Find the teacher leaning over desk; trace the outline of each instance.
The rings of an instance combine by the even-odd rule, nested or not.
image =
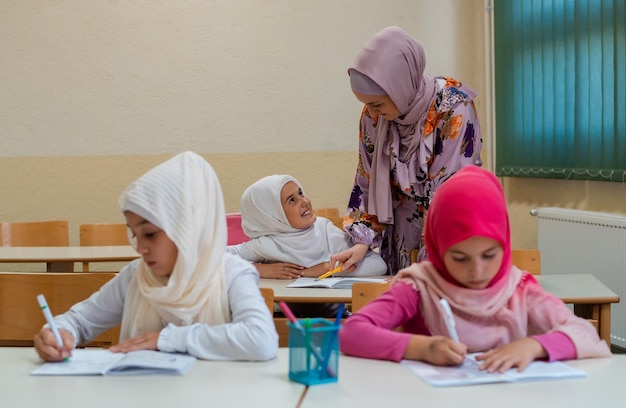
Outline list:
[[[369,248],[378,248],[391,275],[410,265],[412,250],[420,250],[420,260],[426,256],[423,250],[423,228],[431,199],[439,186],[462,167],[473,165],[482,166],[480,152],[482,145],[479,122],[473,100],[476,96],[475,92],[458,81],[447,77],[435,77],[425,73],[425,54],[421,44],[398,27],[388,27],[379,32],[365,44],[348,71],[352,90],[356,98],[365,104],[359,123],[359,157],[355,180],[344,222],[344,228],[356,245],[331,257],[331,263],[342,261],[345,270],[361,261]]]

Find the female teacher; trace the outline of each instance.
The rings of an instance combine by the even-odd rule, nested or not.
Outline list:
[[[423,242],[423,228],[430,203],[438,187],[453,174],[464,166],[473,165],[481,166],[480,152],[482,144],[479,122],[473,101],[475,92],[452,78],[432,76],[424,73],[425,55],[422,46],[413,38],[397,27],[388,27],[379,32],[365,45],[348,71],[352,90],[356,98],[365,104],[360,120],[359,135],[359,159],[353,188],[344,221],[344,228],[356,245],[331,257],[331,263],[342,262],[344,271],[354,270],[369,248],[378,248],[387,265],[390,275],[411,264],[411,251],[420,250],[420,259],[424,259]]]

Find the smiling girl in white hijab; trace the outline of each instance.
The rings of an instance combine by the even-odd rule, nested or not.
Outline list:
[[[316,277],[331,269],[330,256],[351,247],[350,240],[344,231],[338,228],[329,220],[315,215],[309,198],[305,195],[301,185],[295,178],[288,175],[270,175],[259,180],[247,188],[241,199],[242,228],[251,241],[228,247],[229,251],[255,263],[262,278],[294,279],[302,276]],[[370,251],[356,267],[335,276],[363,276],[382,275],[386,273],[386,265],[377,253]]]
[[[103,331],[121,323],[120,343],[110,349],[115,352],[126,352],[142,349],[154,349],[169,352],[187,353],[203,359],[226,360],[268,360],[276,355],[278,338],[271,315],[258,288],[258,274],[254,267],[240,258],[226,253],[226,224],[222,191],[215,172],[203,158],[193,152],[184,152],[147,172],[128,187],[118,200],[131,234],[131,242],[141,257],[123,268],[118,275],[88,299],[75,305],[66,313],[55,318],[66,347],[60,348],[49,329],[43,328],[34,340],[39,356],[49,361],[58,361],[69,355],[75,345],[88,342]]]

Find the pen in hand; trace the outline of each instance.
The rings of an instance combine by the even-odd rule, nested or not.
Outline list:
[[[444,312],[443,316],[445,324],[447,328],[450,338],[455,342],[459,343],[459,339],[456,331],[454,318],[449,304],[445,298],[440,299],[440,303],[442,307]]]
[[[37,300],[41,308],[45,318],[51,330],[52,331],[59,346],[62,349],[64,346],[63,340],[57,327],[54,321],[52,314],[45,298],[43,294],[37,295]],[[68,359],[66,356],[65,360],[67,361]]]
[[[319,276],[316,280],[320,280],[328,277],[334,274],[338,273],[342,271],[342,265],[341,267],[338,260],[335,264],[335,268]]]

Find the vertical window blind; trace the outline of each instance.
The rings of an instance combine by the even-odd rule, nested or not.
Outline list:
[[[625,182],[626,175],[626,0],[494,0],[495,115],[496,119],[496,174],[500,176],[603,180]]]

